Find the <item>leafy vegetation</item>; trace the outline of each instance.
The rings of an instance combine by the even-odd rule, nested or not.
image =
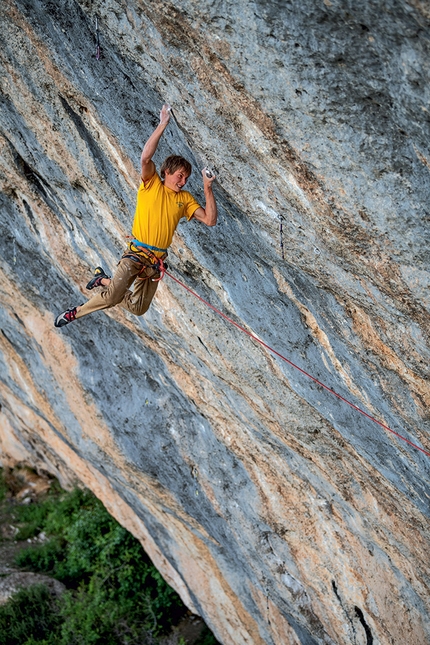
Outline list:
[[[16,505],[13,510],[14,520],[19,530],[16,540],[45,539],[43,543],[21,550],[16,557],[16,562],[21,568],[50,575],[65,584],[68,589],[59,597],[53,597],[46,587],[38,585],[17,592],[7,604],[0,608],[0,645],[154,645],[158,643],[186,643],[180,636],[173,640],[166,637],[188,612],[178,596],[167,584],[153,565],[137,540],[111,517],[100,502],[90,491],[77,489],[68,494],[57,487],[52,488],[42,501],[25,505]],[[218,642],[206,628],[195,645],[214,645]]]
[[[3,502],[6,497],[7,489],[8,491],[7,485],[3,477],[4,476],[0,476],[0,503]]]
[[[18,591],[4,606],[0,606],[0,645],[26,645],[39,644],[52,641],[43,641],[44,637],[58,632],[61,620],[56,610],[55,604],[48,589],[43,585],[32,585],[31,587]]]

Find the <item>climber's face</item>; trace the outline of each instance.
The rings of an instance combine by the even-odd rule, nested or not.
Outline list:
[[[185,185],[187,181],[189,176],[185,169],[181,167],[181,168],[170,174],[168,170],[165,171],[165,177],[164,182],[165,186],[176,192],[180,192]]]

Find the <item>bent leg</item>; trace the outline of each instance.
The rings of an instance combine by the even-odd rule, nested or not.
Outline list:
[[[128,258],[124,258],[119,262],[118,267],[108,287],[105,287],[100,293],[93,296],[88,302],[81,306],[76,315],[76,320],[95,311],[110,308],[120,303],[126,297],[128,298],[134,294],[129,289],[139,273],[140,269],[139,265]]]
[[[134,285],[134,292],[127,291],[120,305],[135,315],[140,316],[144,314],[148,309],[156,292],[159,282],[155,282],[148,278],[147,279],[137,278]]]

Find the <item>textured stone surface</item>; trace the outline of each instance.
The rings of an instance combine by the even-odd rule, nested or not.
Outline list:
[[[28,572],[15,572],[4,575],[0,578],[0,605],[5,604],[10,598],[14,594],[21,589],[29,587],[33,585],[40,584],[47,586],[51,593],[59,596],[66,588],[61,582],[45,575]]]
[[[276,350],[405,437],[429,451],[429,362],[430,14],[424,1],[310,2],[166,2],[7,0],[1,4],[1,310],[0,315],[1,387],[0,438],[3,462],[26,460],[59,476],[64,484],[77,476],[101,498],[110,512],[139,538],[165,577],[225,644],[405,643],[419,645],[429,642],[429,458],[344,404],[220,318],[167,277],[146,317],[137,319],[120,309],[93,315],[60,331],[53,328],[54,314],[87,298],[83,286],[98,263],[113,271],[132,221],[141,146],[156,123],[163,100],[173,104],[181,129],[172,122],[155,157],[158,164],[171,150],[216,167],[221,221],[213,230],[195,223],[180,225],[169,257],[173,274]],[[95,17],[99,19],[102,59],[95,58]],[[191,190],[201,197],[199,171],[190,180]],[[285,259],[280,249],[281,219]]]

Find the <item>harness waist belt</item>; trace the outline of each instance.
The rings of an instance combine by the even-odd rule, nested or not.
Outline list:
[[[142,247],[150,250],[155,251],[166,253],[167,253],[167,249],[165,249],[154,246],[149,245],[139,241],[135,239],[133,239],[131,243],[133,245],[137,247]]]

